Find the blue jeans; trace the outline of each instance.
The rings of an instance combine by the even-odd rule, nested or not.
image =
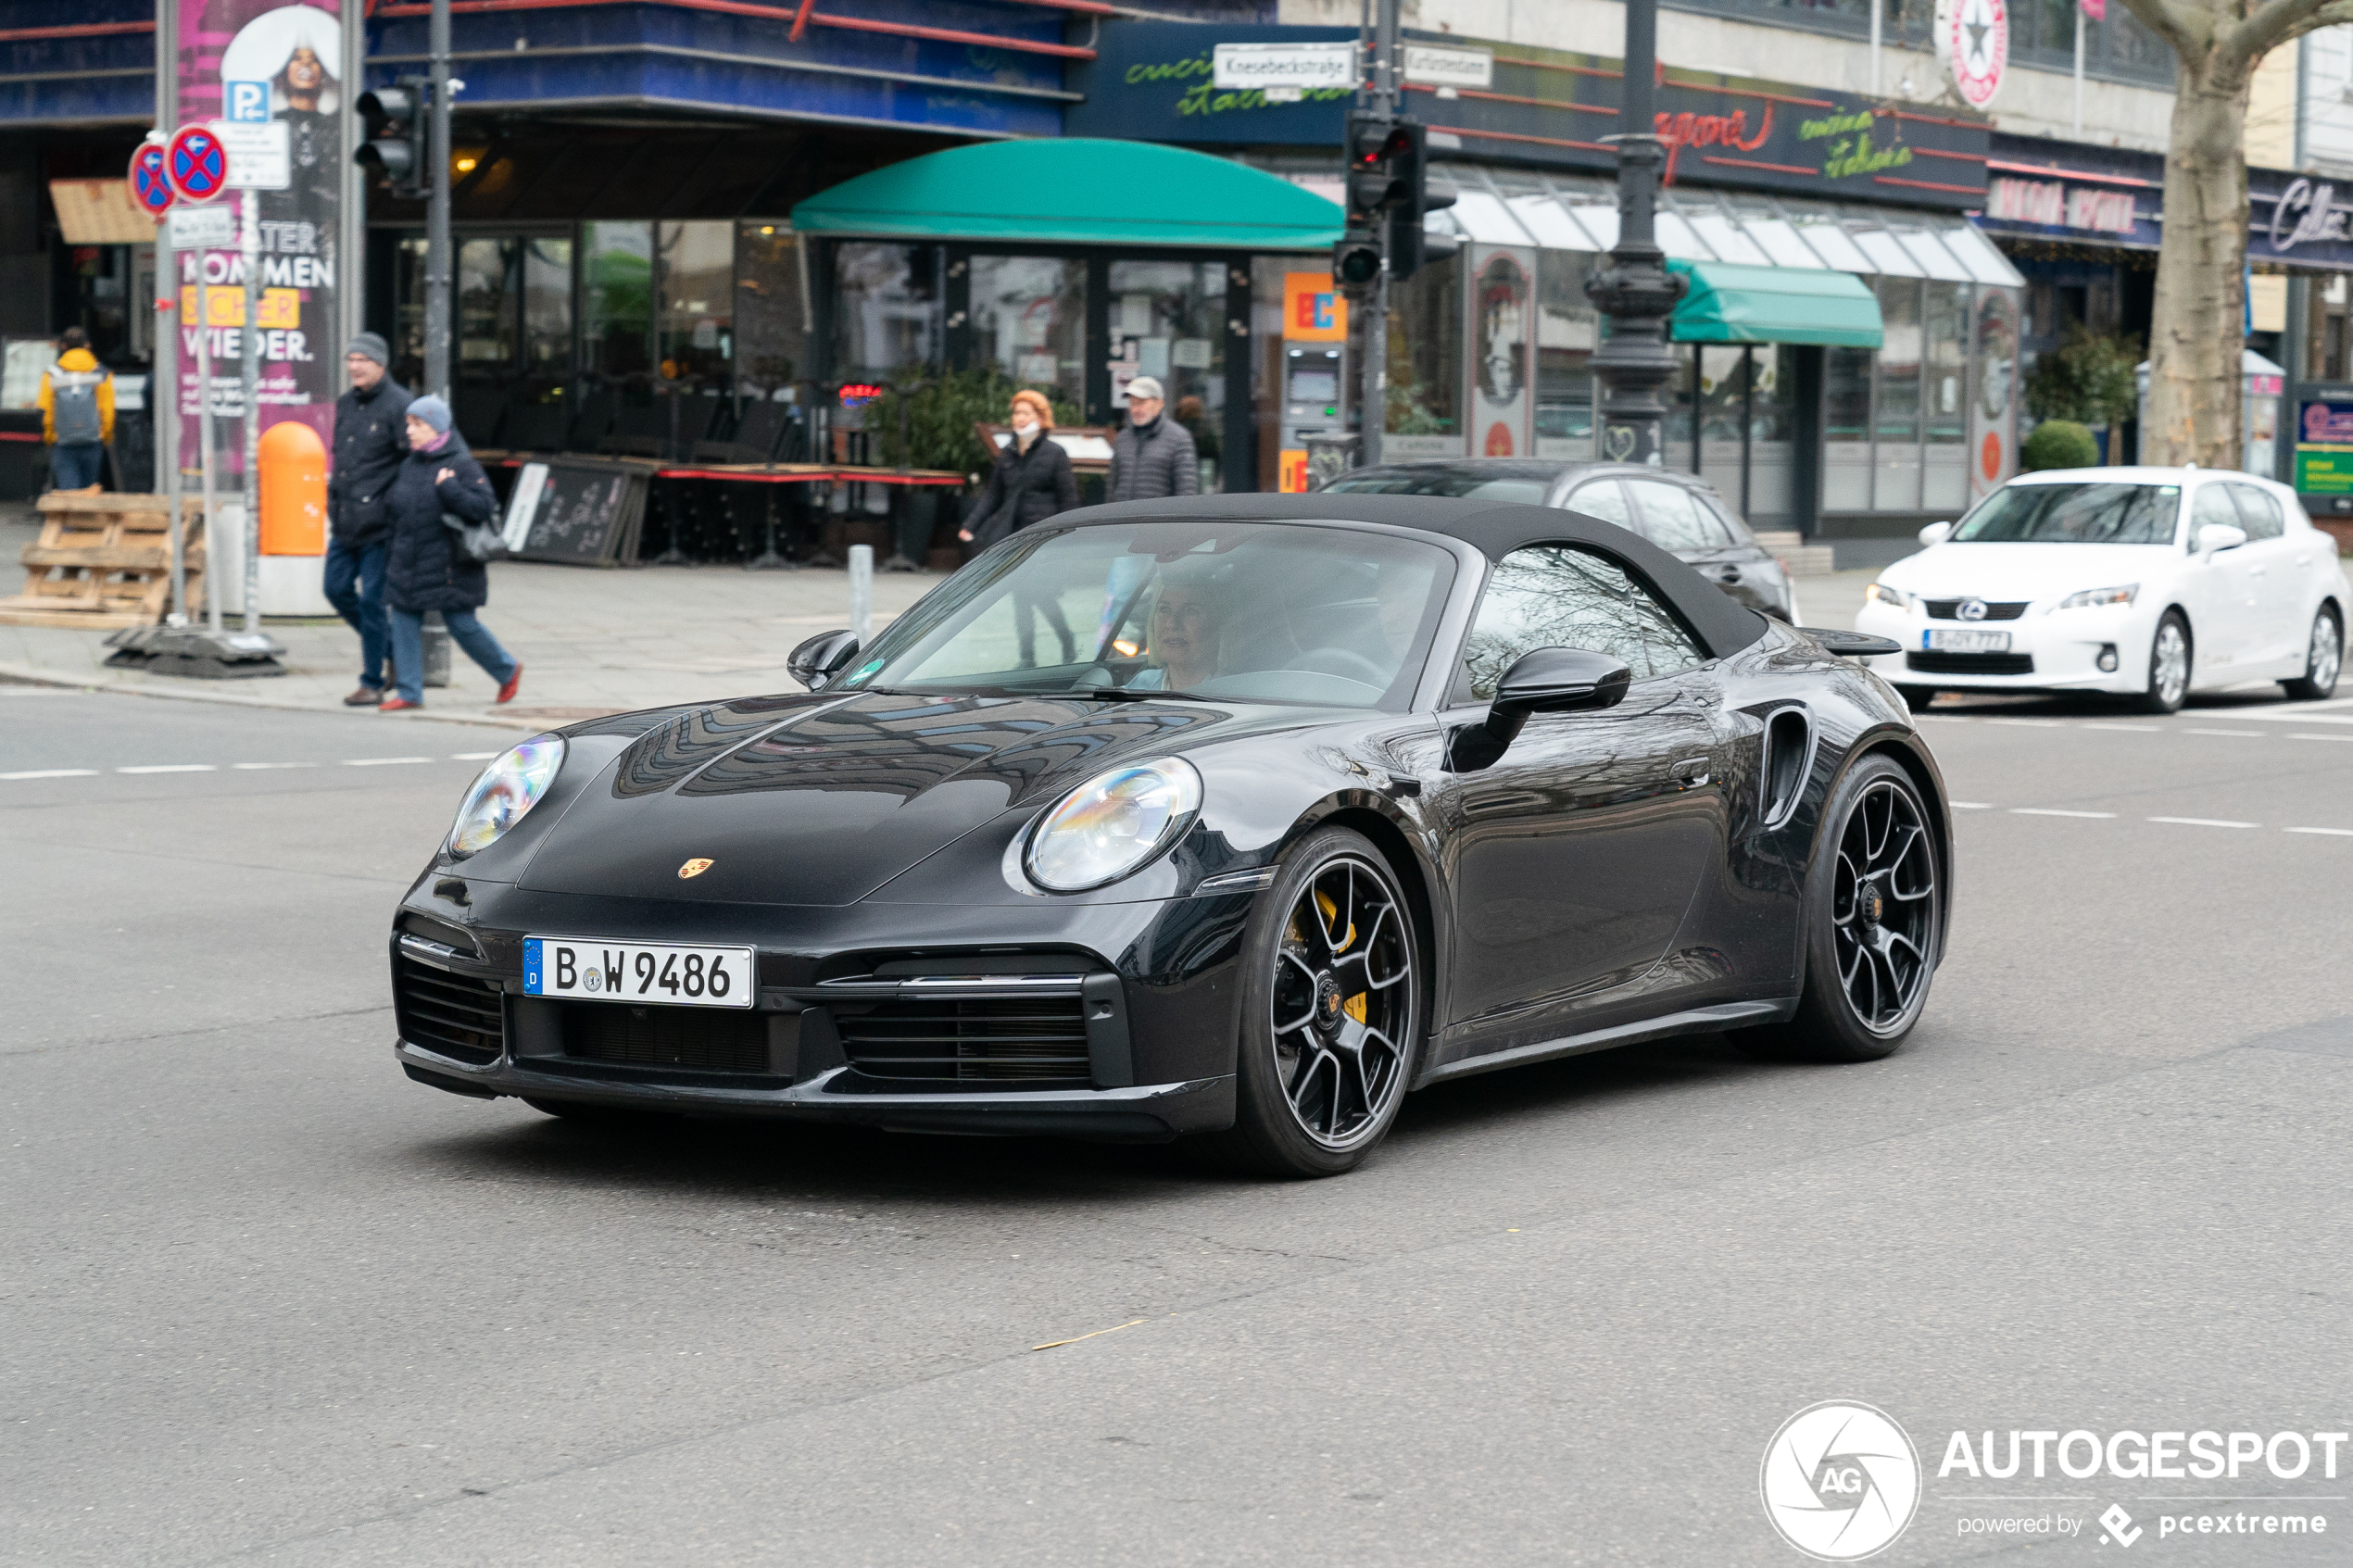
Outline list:
[[[57,443],[50,448],[54,486],[60,490],[84,489],[101,483],[105,449],[102,444],[93,443]]]
[[[323,588],[326,598],[360,636],[362,663],[361,685],[380,692],[385,684],[384,671],[390,633],[383,592],[389,542],[381,542],[354,550],[331,537],[325,558]]]
[[[388,607],[396,695],[410,703],[422,703],[423,672],[422,612],[410,612]],[[495,681],[503,685],[520,666],[470,609],[444,609],[440,614],[453,639]]]

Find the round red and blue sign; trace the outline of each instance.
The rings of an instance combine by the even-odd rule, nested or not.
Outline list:
[[[172,135],[166,148],[165,168],[168,182],[179,198],[200,203],[215,199],[227,189],[227,152],[208,125],[186,125]]]
[[[167,153],[164,144],[148,143],[141,145],[131,157],[129,182],[137,205],[153,219],[160,220],[173,204],[175,194],[166,174]]]

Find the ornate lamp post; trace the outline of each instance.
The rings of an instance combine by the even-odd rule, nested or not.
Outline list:
[[[1617,135],[1619,232],[1608,267],[1587,281],[1587,295],[1610,319],[1610,334],[1591,360],[1603,386],[1600,454],[1606,460],[1660,465],[1666,408],[1658,394],[1676,373],[1675,358],[1665,339],[1666,320],[1684,291],[1684,281],[1667,272],[1655,237],[1655,209],[1665,149],[1654,128],[1657,0],[1627,0],[1623,94]]]

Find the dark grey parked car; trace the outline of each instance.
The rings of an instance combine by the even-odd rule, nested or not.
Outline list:
[[[1795,621],[1794,597],[1786,571],[1708,483],[1692,475],[1629,464],[1547,459],[1490,458],[1403,461],[1349,470],[1322,487],[1327,492],[1445,496],[1564,508],[1627,528],[1691,565],[1737,601],[1786,621]]]

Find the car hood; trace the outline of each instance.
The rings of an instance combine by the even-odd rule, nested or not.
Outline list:
[[[2183,556],[2174,546],[2048,543],[1942,544],[1906,558],[1883,571],[1881,580],[1909,594],[1938,597],[1978,597],[1996,601],[2038,600],[2083,589],[2146,581],[2179,565]]]
[[[779,717],[774,698],[716,705],[674,714],[635,740],[575,797],[523,871],[520,885],[535,891],[711,902],[839,905],[854,902],[936,851],[1016,806],[1038,805],[1108,767],[1191,747],[1206,740],[1299,722],[1299,710],[1171,701],[1124,703],[964,696],[940,698],[875,692],[809,703]],[[693,859],[711,863],[691,878],[680,872]]]

